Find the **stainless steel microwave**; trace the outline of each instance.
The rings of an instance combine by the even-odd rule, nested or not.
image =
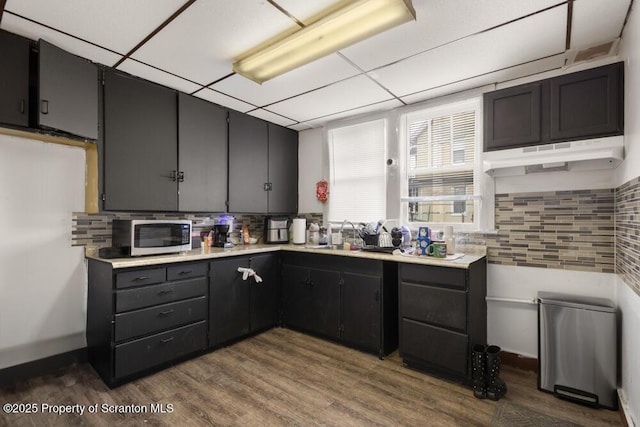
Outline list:
[[[112,227],[112,246],[119,249],[126,255],[134,256],[151,255],[181,252],[191,250],[191,240],[192,220],[113,220]]]

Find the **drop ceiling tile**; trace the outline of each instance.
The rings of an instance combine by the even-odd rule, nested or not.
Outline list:
[[[528,63],[519,65],[506,69],[473,77],[409,95],[401,98],[406,104],[412,104],[440,97],[473,90],[478,89],[480,93],[497,89],[496,83],[507,82],[500,87],[512,86],[520,83],[512,83],[513,81],[546,72],[552,70],[558,70],[562,68],[565,58],[564,54],[560,54],[551,57]],[[536,77],[536,81],[544,77]]]
[[[237,111],[245,113],[256,108],[256,106],[243,102],[243,101],[226,95],[208,88],[204,88],[193,95],[195,96],[217,104]]]
[[[268,81],[260,85],[244,77],[237,74],[211,86],[212,88],[259,106],[264,106],[335,82],[356,75],[359,71],[338,55],[334,54],[306,65]]]
[[[23,36],[32,40],[37,40],[41,38],[69,52],[95,62],[107,65],[112,64],[122,57],[102,48],[98,47],[35,23],[23,19],[10,14],[4,13],[2,17],[0,28],[7,31]]]
[[[264,0],[208,0],[195,3],[131,56],[134,58],[205,85],[231,73],[231,65],[235,57],[258,44],[296,25],[288,17]]]
[[[257,110],[250,111],[246,114],[283,126],[289,126],[297,122],[290,119],[271,112],[263,109],[255,109]]]
[[[306,130],[313,129],[313,126],[310,125],[306,123],[297,123],[297,124],[289,126],[288,125],[289,128],[297,131],[301,131]]]
[[[297,121],[301,122],[339,112],[367,106],[376,103],[388,100],[391,95],[364,75],[360,75],[343,81],[269,106],[269,110]]]
[[[571,32],[571,49],[579,49],[594,46],[615,39],[619,37],[623,27],[630,1],[630,0],[605,1],[599,0],[581,0],[573,3],[572,27]]]
[[[393,99],[358,108],[329,115],[306,121],[306,123],[314,127],[319,127],[331,122],[342,119],[351,118],[361,115],[390,110],[396,108],[403,106],[403,104],[397,100]]]
[[[551,9],[547,11],[493,30],[476,35],[370,72],[370,75],[397,96],[405,96],[469,78],[564,52],[566,28],[566,7]]]
[[[7,0],[6,11],[17,13],[39,22],[64,31],[75,36],[123,54],[125,54],[136,45],[184,4],[187,0],[111,0],[107,1],[99,0],[70,0],[62,1],[40,0]],[[2,21],[10,14],[5,13]]]
[[[416,12],[417,20],[392,29],[350,47],[340,50],[343,54],[364,70],[370,70],[437,47],[462,38],[560,3],[556,0],[473,0],[414,0],[413,5]],[[566,10],[566,5],[558,7]]]
[[[117,67],[117,69],[168,87],[187,93],[193,92],[201,87],[194,83],[173,75],[133,60],[127,58],[121,65]]]
[[[304,1],[296,0],[278,0],[276,3],[294,17],[305,24],[309,24],[309,19],[313,17],[320,12],[336,4],[336,0],[308,0]]]

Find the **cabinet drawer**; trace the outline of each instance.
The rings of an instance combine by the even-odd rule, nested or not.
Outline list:
[[[402,317],[408,318],[431,324],[452,328],[462,331],[466,331],[467,323],[467,292],[453,289],[442,288],[403,282],[401,285],[401,313]]]
[[[173,266],[167,268],[167,281],[188,279],[193,277],[206,276],[208,273],[208,265],[205,261],[205,263],[190,264],[186,264]]]
[[[116,276],[116,288],[123,288],[160,283],[166,281],[166,268],[157,268],[155,269],[151,269],[117,273]]]
[[[168,331],[119,345],[115,346],[115,377],[120,378],[184,356],[196,351],[206,348],[207,328],[206,320],[197,323]]]
[[[135,311],[116,315],[115,318],[115,340],[120,341],[144,335],[206,319],[207,313],[207,298],[204,296],[196,298],[169,304],[165,304]]]
[[[410,264],[401,264],[399,267],[400,281],[407,282],[428,284],[434,286],[442,286],[451,287],[459,289],[466,289],[466,278],[467,270],[463,269],[447,267],[422,266]]]
[[[401,355],[415,358],[428,363],[467,376],[468,345],[468,336],[463,334],[413,321],[408,319],[402,319],[401,327],[402,329],[402,342]]]
[[[116,292],[116,312],[121,312],[173,302],[204,295],[207,295],[208,281],[206,277],[201,277],[193,279],[172,282],[132,289],[120,290]]]

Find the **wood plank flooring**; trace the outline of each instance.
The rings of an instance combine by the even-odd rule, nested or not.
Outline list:
[[[536,374],[503,366],[503,376],[508,386],[508,394],[498,402],[474,399],[471,389],[405,368],[396,352],[382,362],[377,357],[282,328],[276,328],[265,333],[111,390],[101,380],[88,364],[79,364],[54,375],[43,376],[0,390],[0,403],[35,403],[39,411],[34,414],[8,414],[0,409],[0,426],[65,426],[69,425],[126,426],[140,425],[159,426],[195,426],[218,425],[244,426],[311,425],[350,426],[408,426],[493,425],[500,405],[513,405],[555,418],[559,425],[573,423],[586,426],[623,425],[618,412],[591,408],[560,400],[536,389]],[[98,413],[66,414],[42,413],[42,404],[98,406]],[[140,414],[107,413],[103,411],[129,408],[148,411]],[[150,404],[163,404],[166,413],[152,412]]]

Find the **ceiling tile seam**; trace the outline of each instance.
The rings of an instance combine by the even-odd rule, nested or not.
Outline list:
[[[134,58],[127,58],[127,60],[133,61],[146,66],[162,72],[170,75],[190,83],[195,84],[195,85],[204,87],[203,84],[189,79],[187,78],[166,70]],[[155,82],[153,83],[160,84],[156,82]],[[113,68],[117,68],[115,67],[110,67]],[[122,71],[124,70],[119,70]]]
[[[128,52],[115,64],[113,65],[114,69],[127,59],[162,30],[167,26],[176,18],[192,5],[197,0],[189,0],[175,12],[164,21],[150,33],[140,42],[133,48]]]
[[[307,26],[296,17],[287,10],[278,4],[276,1],[272,0],[267,0],[267,2],[286,16],[299,26],[299,27],[304,28]]]
[[[506,67],[479,74],[466,78],[418,91],[406,94],[401,96],[404,98],[448,86],[470,80],[497,72],[503,71],[542,60],[555,57],[563,54],[566,52],[561,52],[549,55]],[[539,74],[554,70],[560,69],[563,67],[555,67],[542,71],[537,71],[529,75],[519,76],[515,78],[491,83],[486,83],[479,86],[478,87],[486,86],[488,84],[495,84],[508,82],[514,80],[520,79]],[[465,89],[463,91],[471,90],[475,88]],[[448,93],[444,96],[452,95]],[[457,91],[451,94],[459,93]]]
[[[506,26],[519,21],[562,6],[566,4],[569,0],[559,3],[514,19],[502,23],[458,38],[441,44],[425,50],[391,62],[386,64],[375,67],[366,72],[374,72],[387,67],[395,65],[407,60],[424,54],[447,46],[484,33]]]
[[[252,110],[248,110],[249,112],[262,107],[260,107],[250,102],[244,100],[232,95],[227,94],[221,91],[214,89],[210,87],[206,87],[203,89],[207,89],[217,93],[228,97],[244,103],[254,107]]]
[[[298,120],[292,118],[273,111],[269,110],[265,108],[255,108],[255,109],[247,111],[246,113],[256,112],[254,111],[262,110],[278,116],[291,121],[295,123],[292,124],[288,126],[294,125],[300,123]]]
[[[6,4],[6,1],[8,0],[0,0],[0,24],[2,23],[2,19]]]
[[[392,98],[384,100],[375,102],[348,109],[335,112],[325,115],[303,120],[297,123],[306,123],[311,121],[318,120],[329,117],[341,114],[376,105],[395,100],[395,99]]]
[[[397,100],[404,105],[408,105],[403,101],[390,90],[381,83],[375,79],[367,73],[360,67],[340,52],[337,52],[337,55],[342,58],[348,63],[358,70],[371,81]]]
[[[620,32],[619,37],[622,38],[623,34],[624,31],[627,25],[628,21],[630,17],[631,11],[635,0],[631,0],[628,7],[622,27]]]
[[[35,20],[10,11],[11,10],[5,10],[6,13],[35,24],[46,28],[64,35],[93,46],[114,54],[120,56],[124,55],[121,53],[82,38],[67,32],[43,23]]]
[[[195,95],[198,92],[207,88],[214,90],[214,89],[209,86],[211,86],[220,82],[235,75],[237,73],[233,72],[232,72],[208,84],[202,86],[202,87],[191,93],[191,95]]]

